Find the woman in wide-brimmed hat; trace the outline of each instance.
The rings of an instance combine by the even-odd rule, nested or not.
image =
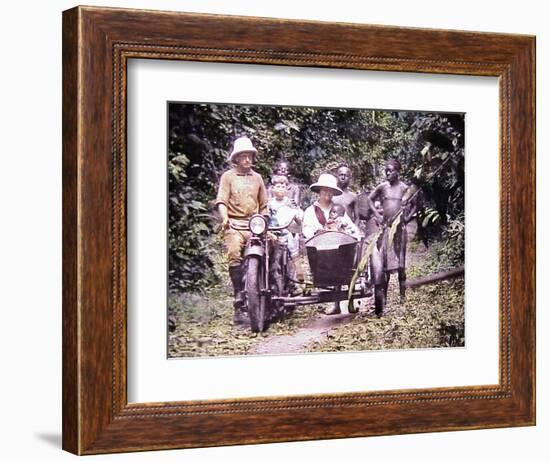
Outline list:
[[[336,177],[331,174],[320,174],[318,181],[310,186],[310,190],[318,194],[318,200],[305,210],[303,220],[302,233],[306,239],[313,237],[316,233],[324,229],[330,222],[330,214],[333,204],[332,198],[344,192],[338,187]],[[328,315],[341,313],[340,302],[336,302],[324,312]],[[343,223],[351,229],[356,229],[355,225],[346,212],[341,218]]]
[[[333,204],[332,201],[333,196],[341,195],[342,191],[337,185],[337,178],[331,174],[325,173],[320,175],[318,181],[308,188],[319,195],[318,200],[305,210],[303,222],[303,234],[306,239],[311,238],[316,233],[324,228],[329,218],[329,214]]]

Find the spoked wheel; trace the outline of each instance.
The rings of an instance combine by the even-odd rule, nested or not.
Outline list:
[[[275,297],[287,297],[291,295],[293,284],[293,264],[288,256],[288,252],[286,245],[282,247],[277,247],[271,260],[270,279],[271,294]],[[285,314],[292,312],[294,308],[289,306],[285,306],[284,302],[280,300],[274,300],[270,297],[271,301],[267,307],[270,322],[274,322],[279,321],[284,318]]]
[[[271,282],[271,289],[272,295],[277,296],[284,296],[288,293],[285,289],[285,283],[286,273],[281,267],[277,267],[271,274],[270,280]],[[277,300],[271,300],[271,302],[268,310],[269,320],[271,322],[275,322],[281,319],[283,315],[285,310],[283,301]]]
[[[245,279],[246,301],[246,305],[249,315],[250,325],[252,332],[261,332],[265,330],[266,326],[266,301],[265,296],[262,296],[261,292],[264,287],[264,281],[263,270],[260,259],[256,257],[248,257]]]

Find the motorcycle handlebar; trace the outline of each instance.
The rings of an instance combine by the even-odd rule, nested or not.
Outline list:
[[[250,230],[248,226],[237,226],[231,221],[233,220],[229,220],[229,224],[231,228],[231,229],[239,231],[248,231]],[[267,227],[267,231],[271,231],[271,232],[283,230],[287,228],[291,223],[292,222],[290,222],[285,225],[281,226],[269,226]]]

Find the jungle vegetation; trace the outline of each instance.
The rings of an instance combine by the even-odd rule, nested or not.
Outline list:
[[[383,166],[386,159],[397,158],[402,164],[401,180],[416,185],[421,191],[422,209],[417,213],[418,239],[427,247],[436,241],[440,265],[448,267],[464,264],[464,114],[331,108],[170,103],[168,113],[169,289],[174,293],[193,293],[216,286],[222,275],[216,262],[221,250],[216,215],[213,204],[220,176],[229,166],[226,161],[234,139],[243,135],[249,136],[260,153],[255,168],[268,184],[276,161],[284,159],[289,162],[292,179],[306,189],[323,172],[334,172],[339,165],[348,164],[353,174],[352,189],[356,192],[368,191],[383,180]],[[312,199],[306,194],[304,206]]]

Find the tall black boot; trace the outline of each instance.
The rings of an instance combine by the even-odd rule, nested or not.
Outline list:
[[[244,305],[243,284],[243,276],[241,266],[234,266],[229,268],[229,274],[232,282],[234,293],[234,303],[235,307]]]
[[[232,282],[234,293],[234,325],[245,325],[248,321],[247,314],[246,316],[243,288],[244,290],[243,275],[242,266],[234,266],[229,268],[229,274]]]

